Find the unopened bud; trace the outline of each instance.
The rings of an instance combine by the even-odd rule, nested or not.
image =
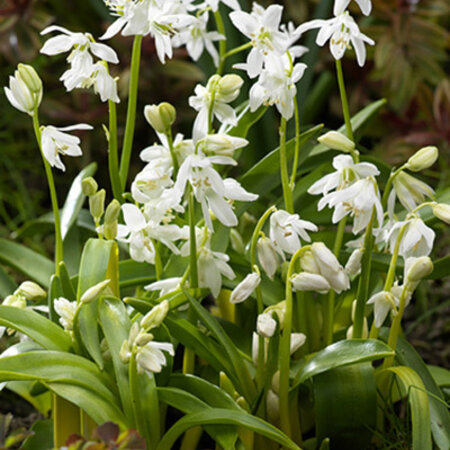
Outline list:
[[[266,402],[266,408],[268,417],[271,422],[274,422],[278,420],[280,413],[280,400],[278,395],[270,389],[269,389],[267,393]]]
[[[312,252],[308,250],[303,255],[300,260],[300,264],[303,271],[310,273],[319,274],[320,270],[317,264]]]
[[[90,211],[95,220],[100,220],[103,215],[104,211],[105,198],[106,194],[105,190],[103,189],[92,195],[89,199]]]
[[[278,267],[279,261],[279,257],[274,245],[270,239],[266,237],[263,237],[258,240],[257,245],[257,253],[259,262],[269,278],[273,280],[275,274]]]
[[[20,295],[24,297],[28,300],[33,301],[38,299],[45,298],[47,294],[40,286],[33,282],[29,281],[24,281],[14,293],[16,295]]]
[[[154,336],[150,333],[144,333],[146,334],[141,334],[136,338],[135,343],[137,346],[142,347],[149,343],[150,342],[154,339]]]
[[[350,276],[354,276],[360,273],[361,269],[361,262],[364,252],[362,248],[358,248],[353,251],[345,266],[345,272]]]
[[[450,224],[450,204],[439,203],[433,206],[433,214],[439,219],[448,224]]]
[[[104,291],[110,283],[109,279],[101,282],[93,286],[85,291],[80,300],[81,304],[86,304],[91,302],[97,299]]]
[[[19,76],[22,80],[33,93],[42,93],[42,82],[39,76],[36,71],[32,66],[24,64],[18,64],[18,72]]]
[[[406,164],[406,168],[414,172],[417,172],[428,168],[432,166],[437,160],[439,155],[439,151],[437,147],[433,146],[428,146],[419,150],[413,155],[409,159]]]
[[[291,334],[290,345],[290,353],[291,355],[297,351],[301,346],[303,346],[306,340],[306,335],[302,333],[293,333]]]
[[[367,318],[364,318],[363,323],[363,327],[361,339],[367,339],[369,336],[369,332]],[[346,338],[348,339],[352,339],[353,337],[353,325],[351,325],[347,330],[346,334]]]
[[[155,328],[161,325],[167,315],[169,308],[169,302],[166,300],[164,300],[156,306],[151,309],[143,318],[140,325],[142,329],[148,329]]]
[[[242,236],[241,235],[237,229],[233,228],[230,231],[230,239],[233,250],[242,255],[245,254],[245,247]]]
[[[267,313],[263,313],[258,315],[257,322],[257,333],[261,336],[268,338],[272,337],[274,334],[277,326],[277,322],[273,318],[271,314]]]
[[[81,184],[82,188],[82,193],[86,196],[90,197],[94,195],[97,191],[98,189],[98,185],[94,178],[90,177],[88,177],[83,179]]]
[[[10,295],[6,297],[2,303],[3,306],[7,306],[14,307],[21,309],[25,309],[26,307],[26,300],[24,296],[13,294],[15,295]]]
[[[105,223],[102,228],[105,239],[109,240],[113,240],[117,237],[118,227],[118,222],[117,220],[114,222]]]
[[[272,378],[271,384],[271,388],[274,392],[278,394],[279,393],[280,383],[280,370],[276,371]]]
[[[164,102],[159,105],[147,105],[144,110],[145,117],[148,122],[156,132],[161,133],[167,133],[170,129],[176,118],[176,111],[174,107],[168,103]]]
[[[236,390],[233,384],[226,374],[225,373],[221,371],[219,375],[219,382],[220,388],[230,395],[232,397],[234,397]]]
[[[431,274],[433,270],[433,264],[431,260],[428,256],[423,256],[414,259],[409,268],[406,275],[407,281],[412,283],[417,282]]]
[[[354,151],[355,147],[355,143],[347,137],[341,133],[336,131],[330,131],[325,134],[319,137],[318,141],[324,145],[332,149],[338,150],[349,153]]]
[[[106,223],[110,223],[115,222],[118,220],[121,210],[121,206],[119,202],[115,199],[110,202],[110,203],[106,209],[104,221]]]
[[[240,303],[246,300],[250,296],[260,283],[261,279],[259,274],[255,272],[247,275],[242,282],[238,284],[231,294],[230,301],[232,303]]]
[[[296,291],[315,291],[321,293],[325,293],[329,291],[331,287],[329,283],[326,278],[321,275],[312,273],[305,272],[301,272],[292,278],[292,285]]]
[[[224,102],[228,103],[234,100],[238,97],[240,90],[243,84],[243,79],[239,76],[235,74],[228,74],[223,77],[218,81],[217,90],[218,97]]]
[[[238,406],[239,406],[247,412],[250,413],[251,411],[249,404],[243,396],[241,396],[236,399],[236,402]]]
[[[128,341],[126,340],[125,340],[122,345],[119,353],[119,357],[121,361],[123,364],[127,364],[130,360],[131,356],[131,353]]]

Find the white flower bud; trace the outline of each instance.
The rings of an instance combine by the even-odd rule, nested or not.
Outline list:
[[[363,339],[367,339],[369,337],[369,333],[368,324],[366,317],[365,319],[364,317],[362,334],[361,338]],[[346,334],[346,338],[348,339],[352,339],[353,337],[353,325],[351,325],[347,330]]]
[[[275,274],[279,264],[279,257],[273,243],[268,237],[263,237],[258,240],[257,245],[257,253],[259,262],[269,278],[273,280]]]
[[[97,299],[105,290],[110,283],[109,279],[96,284],[85,291],[83,295],[81,297],[80,302],[83,304],[87,304]]]
[[[217,94],[216,94],[221,101],[228,103],[234,100],[238,97],[240,90],[243,84],[243,79],[239,76],[235,74],[228,74],[223,77],[218,81],[217,86]]]
[[[290,345],[290,353],[291,355],[297,351],[301,346],[303,346],[306,340],[306,335],[302,333],[293,333],[291,334]]]
[[[311,273],[320,274],[320,270],[317,264],[312,252],[310,251],[306,251],[303,255],[300,260],[300,264],[303,271]]]
[[[418,205],[424,202],[425,197],[434,198],[435,192],[430,186],[414,177],[402,171],[393,179],[393,186],[398,197],[403,206],[409,210],[413,210]]]
[[[230,300],[231,303],[240,303],[246,300],[253,292],[260,283],[261,280],[260,275],[255,272],[247,275],[242,282],[241,282],[236,286],[231,295]]]
[[[154,339],[154,336],[150,333],[146,333],[144,334],[139,334],[135,341],[135,344],[140,347],[144,346]]]
[[[433,214],[439,219],[448,224],[450,224],[450,204],[439,203],[433,206]]]
[[[361,269],[361,262],[364,251],[362,248],[358,248],[353,251],[348,260],[346,264],[344,269],[347,275],[352,276],[354,276],[360,273]]]
[[[2,303],[3,306],[7,306],[14,307],[21,309],[25,309],[27,305],[26,300],[23,296],[14,294],[15,295],[10,295],[6,297]]]
[[[238,137],[230,136],[223,134],[209,134],[199,142],[199,146],[201,146],[202,151],[206,154],[211,154],[232,157],[235,150],[247,146],[249,142],[246,139]]]
[[[296,291],[313,291],[317,292],[324,293],[328,292],[331,288],[329,283],[326,278],[321,275],[306,272],[302,272],[292,277],[292,285]]]
[[[263,314],[258,315],[257,322],[257,333],[261,336],[268,338],[272,337],[274,334],[277,326],[277,322],[273,318],[271,314],[265,313],[261,313]]]
[[[39,76],[36,71],[32,66],[24,64],[18,64],[18,73],[20,77],[24,82],[30,90],[33,93],[41,95],[43,87],[42,82]]]
[[[156,132],[161,133],[167,133],[170,129],[176,118],[176,111],[174,107],[168,103],[164,102],[159,105],[147,105],[144,110],[144,115],[146,119]]]
[[[90,177],[86,177],[88,178],[83,179],[81,184],[82,188],[82,191],[85,196],[90,197],[96,193],[98,189],[98,185],[94,178]]]
[[[392,293],[384,291],[382,291],[373,295],[367,302],[367,304],[374,304],[374,321],[377,328],[381,327],[389,312],[395,309],[395,299]]]
[[[274,392],[278,394],[279,393],[280,383],[280,372],[278,369],[273,376],[272,379],[271,384],[271,388]]]
[[[354,151],[355,147],[355,143],[347,137],[341,133],[336,131],[329,131],[323,135],[318,138],[318,141],[324,145],[332,149],[338,150],[349,153]]]
[[[18,70],[16,70],[13,78],[11,75],[9,81],[9,87],[4,88],[6,96],[13,107],[14,107],[20,111],[28,114],[32,116],[34,115],[34,111],[40,104],[42,97],[42,89],[40,92],[34,93],[24,80]],[[21,74],[24,74],[23,70]]]
[[[119,353],[119,357],[121,361],[123,364],[127,364],[130,360],[131,356],[131,351],[127,340],[125,340],[122,345]]]
[[[408,282],[412,282],[413,283],[417,282],[431,274],[433,270],[433,264],[431,260],[428,256],[423,256],[416,258],[408,258],[412,259],[410,267],[407,271],[406,277]]]
[[[266,408],[269,420],[274,423],[279,418],[280,410],[280,400],[278,395],[270,389],[269,389],[267,393],[266,402]]]
[[[39,299],[44,298],[48,295],[40,286],[33,282],[29,281],[24,281],[14,293],[16,295],[20,295],[24,297],[28,300],[33,301]]]
[[[138,335],[140,330],[140,326],[139,326],[138,322],[134,321],[132,325],[129,332],[128,342],[130,347],[133,346]]]
[[[413,155],[409,159],[406,164],[406,168],[414,172],[417,172],[428,168],[432,166],[437,160],[439,155],[439,151],[437,147],[433,146],[428,146],[419,150]]]
[[[103,189],[93,194],[89,199],[90,210],[91,214],[95,220],[100,220],[103,215],[104,211],[104,206],[106,193],[104,189]]]
[[[143,318],[140,324],[141,328],[146,330],[160,326],[166,317],[168,313],[169,309],[169,302],[166,300],[164,300],[156,306],[151,309]]]

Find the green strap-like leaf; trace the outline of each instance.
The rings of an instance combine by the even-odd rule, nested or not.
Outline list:
[[[12,294],[17,287],[17,285],[14,281],[4,269],[0,266],[0,298],[5,298],[9,295]]]
[[[200,412],[188,414],[182,418],[165,433],[156,450],[166,450],[171,448],[180,435],[189,429],[196,426],[219,425],[234,425],[249,429],[282,445],[287,449],[300,450],[298,446],[277,428],[259,418],[243,412],[232,410],[215,408],[211,408]]]
[[[52,350],[69,351],[72,345],[72,342],[68,334],[59,326],[35,311],[27,309],[23,310],[15,307],[0,305],[0,325],[12,328],[28,336],[37,343],[48,350]]]
[[[24,246],[5,239],[0,239],[0,262],[1,262],[15,269],[37,283],[46,288],[48,288],[51,275],[54,273],[54,265],[52,261],[46,257]]]
[[[291,389],[293,389],[310,378],[316,375],[338,367],[342,366],[385,358],[395,354],[390,347],[381,341],[370,339],[365,340],[361,339],[353,339],[340,341],[330,345],[299,364],[293,371],[294,381]]]
[[[404,395],[408,395],[408,400],[411,410],[412,438],[412,450],[431,450],[432,446],[430,420],[430,414],[428,396],[425,390],[425,387],[419,375],[412,369],[406,366],[390,367],[379,374],[381,375],[387,371],[393,372],[398,378],[404,391]]]

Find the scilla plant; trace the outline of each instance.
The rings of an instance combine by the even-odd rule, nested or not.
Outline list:
[[[114,49],[89,34],[51,25],[41,33],[50,36],[40,50],[45,55],[67,54],[68,69],[60,76],[67,90],[90,89],[109,105],[108,150],[110,185],[100,189],[93,177],[96,164],[91,164],[78,175],[61,210],[52,173],[82,153],[79,136],[93,128],[85,123],[60,128],[40,123],[39,108],[43,94],[42,82],[33,67],[21,63],[4,92],[13,106],[30,117],[45,170],[53,208],[55,239],[55,263],[18,244],[2,240],[0,259],[33,279],[17,287],[14,282],[0,308],[1,332],[19,335],[20,341],[6,350],[0,359],[0,380],[45,412],[51,395],[55,447],[61,447],[73,432],[88,437],[93,427],[114,421],[122,430],[137,429],[148,449],[165,450],[177,445],[186,450],[206,448],[241,449],[387,448],[403,420],[401,439],[416,450],[450,447],[450,420],[443,394],[428,367],[402,336],[402,317],[422,279],[443,276],[449,258],[431,261],[435,233],[428,223],[450,222],[450,206],[415,174],[432,166],[439,156],[437,147],[423,147],[399,168],[391,169],[360,150],[356,140],[363,125],[384,105],[381,99],[350,117],[341,60],[354,52],[360,67],[366,62],[366,44],[374,45],[347,10],[350,1],[335,0],[333,19],[282,25],[282,6],[274,4],[266,8],[254,2],[251,12],[244,12],[237,0],[105,0],[114,20],[100,40],[105,41],[119,33],[133,37],[127,113],[120,152],[116,108],[119,99],[116,79],[109,74],[109,65],[120,62]],[[161,65],[182,45],[195,61],[206,49],[217,72],[204,83],[196,86],[188,104],[197,112],[190,137],[176,133],[177,111],[166,102],[137,111],[141,43],[144,36],[152,36]],[[302,125],[296,85],[308,67],[298,59],[308,50],[297,44],[310,29],[318,28],[317,45],[328,43],[334,60],[345,123],[339,130],[323,132],[323,125]],[[279,146],[246,170],[239,171],[239,157],[249,145],[248,132],[272,107],[278,116],[271,131],[279,136]],[[145,119],[154,130],[159,142],[140,151],[142,169],[132,181],[128,176],[131,153],[139,150],[133,141],[136,122]],[[96,236],[84,242],[78,270],[71,274],[65,254],[79,251],[69,238],[71,229],[86,225]],[[224,22],[224,13],[246,42],[229,49]],[[244,56],[231,73],[223,73],[231,56]],[[404,398],[408,407],[400,422],[395,405]],[[371,0],[357,0],[363,14],[370,14]],[[90,214],[82,207],[88,196]]]

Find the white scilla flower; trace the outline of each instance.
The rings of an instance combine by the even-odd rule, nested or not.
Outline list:
[[[211,8],[213,12],[217,11],[219,7],[219,3],[222,3],[234,10],[240,10],[241,8],[239,4],[238,0],[205,0],[204,2],[198,5],[198,9],[202,9],[207,7],[208,6]]]
[[[156,327],[160,326],[166,317],[169,311],[169,303],[167,300],[163,300],[162,302],[152,308],[142,319],[140,325],[142,329],[149,330]]]
[[[73,328],[73,323],[74,317],[78,307],[77,302],[72,302],[62,297],[61,297],[54,300],[54,308],[56,312],[60,317],[59,321],[66,331],[71,331]]]
[[[335,189],[341,190],[357,180],[368,177],[373,177],[379,175],[379,170],[372,163],[354,163],[353,158],[349,155],[339,155],[333,158],[333,167],[337,170],[334,172],[326,175],[314,183],[308,190],[309,194],[317,195],[320,194],[325,195],[329,192]]]
[[[235,288],[232,292],[230,299],[230,303],[240,303],[246,300],[250,296],[260,283],[261,279],[259,274],[255,272],[247,275]]]
[[[269,238],[265,237],[261,237],[257,243],[257,253],[259,262],[269,278],[273,280],[275,274],[280,262],[284,257],[283,252],[277,250],[274,243]]]
[[[364,254],[364,250],[362,248],[358,248],[353,251],[348,260],[345,266],[345,272],[350,276],[354,276],[360,273],[361,269],[361,261]]]
[[[216,297],[219,295],[222,285],[222,276],[224,276],[231,280],[235,278],[235,275],[232,269],[228,264],[229,258],[227,254],[216,252],[204,247],[200,250],[197,262],[198,266],[199,286],[203,288],[209,288],[213,296]]]
[[[428,256],[423,256],[416,258],[408,258],[405,264],[405,269],[406,277],[407,282],[413,283],[413,284],[418,282],[432,273],[433,269],[433,264],[431,260]],[[408,268],[406,268],[407,264]]]
[[[80,147],[80,140],[78,137],[65,133],[65,131],[84,130],[91,130],[94,128],[86,124],[78,124],[72,126],[60,128],[49,126],[43,127],[41,134],[41,143],[42,151],[46,159],[52,167],[56,167],[65,172],[65,167],[61,160],[60,155],[69,156],[82,156],[82,151]]]
[[[197,143],[199,149],[206,155],[218,155],[222,156],[233,157],[234,152],[238,149],[245,147],[249,144],[248,140],[238,137],[217,133],[219,134],[209,134],[207,135]]]
[[[346,136],[339,132],[335,131],[329,131],[323,135],[318,138],[318,141],[322,144],[332,149],[339,150],[345,152],[353,152],[355,148],[355,143]]]
[[[89,303],[97,299],[106,289],[110,283],[109,279],[96,284],[85,291],[81,297],[80,302],[80,303],[85,304]]]
[[[374,304],[374,316],[375,326],[380,329],[390,311],[395,309],[395,300],[393,294],[385,291],[381,291],[373,295],[367,302],[367,304]]]
[[[280,31],[280,25],[283,8],[281,5],[271,5],[266,9],[254,2],[251,14],[241,11],[235,11],[230,14],[230,18],[235,27],[250,39],[253,47],[247,58],[246,67],[249,77],[253,78],[257,76],[261,73],[263,66],[265,57],[271,52],[275,52],[280,55],[286,52],[289,44],[286,34]]]
[[[39,285],[33,282],[29,281],[24,281],[26,282],[21,283],[18,289],[13,293],[16,295],[20,295],[31,301],[46,297],[47,295],[46,291],[42,289]]]
[[[33,116],[35,109],[40,105],[42,98],[42,89],[38,92],[33,92],[20,75],[19,70],[16,70],[14,76],[9,76],[9,87],[3,87],[7,98],[13,107],[20,111]]]
[[[403,226],[407,226],[400,242],[399,254],[405,258],[413,257],[428,256],[431,252],[433,247],[435,236],[435,232],[423,222],[419,217],[409,219],[405,222],[396,222],[392,227],[388,236],[389,244],[392,253],[400,231]]]
[[[162,352],[167,352],[169,355],[174,356],[175,352],[172,344],[160,342],[151,341],[139,348],[136,355],[136,361],[139,374],[140,373],[157,373],[161,372],[163,366],[167,365],[167,360],[165,354]]]
[[[344,12],[347,8],[351,1],[352,0],[335,0],[334,5],[334,9],[333,11],[335,16],[336,16]],[[356,2],[360,8],[363,14],[367,16],[371,13],[372,5],[371,0],[356,0]]]
[[[157,281],[145,286],[144,289],[150,291],[160,291],[160,296],[164,296],[176,290],[180,287],[180,283],[182,279],[181,277],[172,277]]]
[[[319,46],[323,46],[330,39],[330,50],[333,56],[336,60],[340,60],[344,55],[346,50],[352,45],[357,57],[358,64],[362,67],[366,59],[366,51],[365,44],[374,45],[375,43],[372,39],[360,32],[358,26],[354,20],[349,14],[348,11],[344,11],[333,18],[328,20],[317,19],[303,24],[297,28],[297,33],[302,34],[310,29],[320,28],[316,41]]]
[[[395,193],[404,207],[410,211],[416,208],[419,204],[424,203],[425,197],[434,198],[435,194],[434,190],[430,186],[414,177],[402,171],[393,180],[393,185]],[[391,198],[391,202],[396,200]]]
[[[301,220],[298,214],[290,214],[282,209],[272,214],[270,220],[270,239],[277,244],[283,252],[290,254],[294,254],[301,246],[300,238],[307,242],[311,241],[307,231],[311,231],[315,232],[319,230],[316,225],[308,221]]]
[[[269,338],[273,336],[277,327],[277,323],[272,316],[272,314],[267,313],[263,313],[258,315],[257,320],[257,334],[265,338]]]
[[[300,272],[302,273],[297,274],[292,278],[292,282],[293,288],[297,291],[313,291],[321,293],[325,293],[329,291],[331,287],[329,283],[326,278],[319,274],[304,272]]]
[[[447,224],[450,224],[450,204],[440,203],[439,203],[433,206],[433,213],[437,218],[441,220]]]

